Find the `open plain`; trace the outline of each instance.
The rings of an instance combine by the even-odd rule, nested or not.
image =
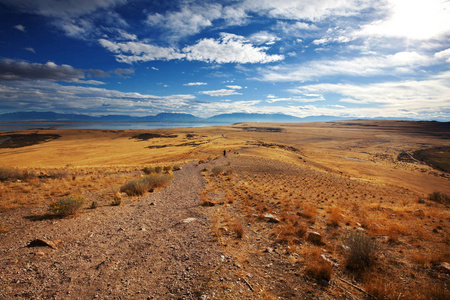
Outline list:
[[[450,172],[450,123],[371,120],[356,120],[320,123],[241,123],[228,126],[161,130],[122,130],[38,129],[0,133],[0,299],[379,299],[449,299],[450,269]],[[129,193],[124,187],[128,182],[161,173],[171,174],[171,183],[137,194]],[[49,210],[51,203],[72,196],[81,196],[84,200],[82,207],[68,217]]]

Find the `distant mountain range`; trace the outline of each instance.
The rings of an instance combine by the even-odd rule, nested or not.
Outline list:
[[[208,118],[200,118],[190,114],[174,113],[161,113],[154,116],[136,117],[125,115],[92,116],[80,114],[61,114],[53,112],[19,112],[0,114],[0,122],[156,122],[179,123],[228,123],[251,122],[317,122],[343,120],[349,120],[352,118],[344,118],[332,116],[315,116],[302,118],[281,114],[253,114],[241,113],[221,114]]]

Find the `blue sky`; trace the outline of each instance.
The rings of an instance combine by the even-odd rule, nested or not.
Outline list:
[[[450,0],[258,0],[228,1],[90,0],[0,0],[0,113],[19,111],[49,111],[97,115],[120,114],[143,116],[166,112],[188,113],[201,117],[234,112],[261,113],[282,113],[300,117],[323,115],[362,118],[384,117],[450,120]]]

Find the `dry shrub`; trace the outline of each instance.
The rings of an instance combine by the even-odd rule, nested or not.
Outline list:
[[[292,222],[288,221],[283,223],[275,229],[274,233],[276,242],[286,243],[290,245],[297,244],[301,243],[301,240],[307,231],[307,225],[297,222]]]
[[[382,277],[377,274],[371,273],[364,285],[365,291],[372,295],[376,299],[382,300],[389,299],[399,299],[401,296],[401,294],[391,278],[387,279]]]
[[[339,226],[339,223],[342,217],[340,208],[335,207],[331,207],[330,210],[330,215],[328,219],[328,223],[327,224],[331,226]]]
[[[242,239],[244,236],[244,229],[242,224],[239,220],[235,219],[232,219],[234,220],[228,222],[228,225],[230,229],[231,230],[235,233],[237,238],[240,239]]]
[[[309,219],[310,222],[315,223],[317,214],[317,207],[311,204],[307,203],[302,205],[302,210],[299,214],[299,215],[308,219]]]
[[[149,175],[150,174],[155,173],[155,169],[152,167],[144,167],[142,170],[145,174]]]
[[[221,166],[214,166],[211,171],[214,176],[217,176],[223,172],[223,167]]]
[[[326,281],[328,282],[331,278],[333,270],[332,265],[328,262],[321,256],[322,252],[321,248],[317,247],[307,248],[302,253],[305,257],[306,264],[305,273],[310,277],[320,280]]]
[[[439,192],[434,192],[428,195],[428,199],[435,202],[447,205],[450,205],[450,196],[449,196],[446,194]]]
[[[5,181],[26,180],[36,177],[36,176],[33,171],[24,170],[20,170],[16,168],[10,168],[0,167],[0,182]]]
[[[85,201],[85,198],[81,196],[68,196],[51,203],[49,206],[49,211],[53,213],[58,216],[65,217],[73,215],[81,208]]]
[[[134,179],[126,183],[120,188],[120,192],[124,192],[129,196],[140,196],[147,192],[159,187],[163,187],[168,185],[172,179],[172,176],[169,174],[152,174],[138,179]]]
[[[348,252],[346,264],[347,268],[354,270],[363,270],[374,262],[378,249],[378,243],[369,236],[363,232],[359,231],[354,232],[349,232],[346,237],[344,243],[349,247]]]

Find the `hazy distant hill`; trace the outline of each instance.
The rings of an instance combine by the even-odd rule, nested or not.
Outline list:
[[[202,118],[196,117],[190,114],[176,113],[161,113],[154,116],[136,117],[125,115],[92,116],[80,114],[62,114],[51,112],[15,112],[15,113],[0,114],[0,122],[28,122],[32,121],[51,122],[167,122],[171,123],[182,122],[202,122],[221,123],[256,122],[317,122],[337,120],[344,120],[345,118],[330,116],[315,116],[302,118],[281,114],[254,114],[240,113],[222,114],[207,118]]]

